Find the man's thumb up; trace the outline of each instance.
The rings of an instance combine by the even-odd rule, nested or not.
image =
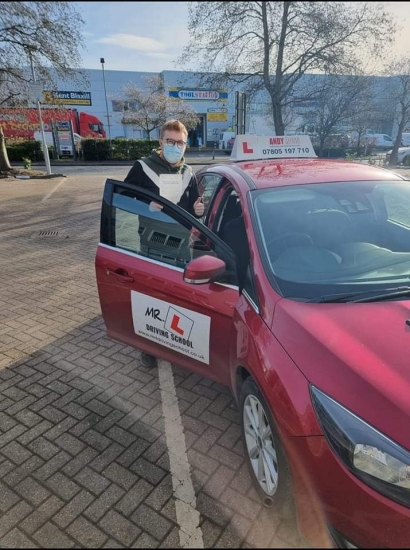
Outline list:
[[[202,201],[202,197],[198,197],[194,204],[194,209],[195,215],[199,217],[203,216],[203,215],[205,211],[205,206]]]

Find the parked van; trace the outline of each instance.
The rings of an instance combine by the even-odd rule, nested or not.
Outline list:
[[[230,139],[235,137],[236,133],[232,131],[229,131],[221,133],[219,141],[219,149],[223,149],[224,150],[228,148],[228,143]]]
[[[402,140],[401,145],[405,147],[408,146],[410,146],[410,133],[402,133]]]
[[[394,145],[394,141],[392,137],[388,135],[384,134],[365,134],[361,140],[362,145],[366,146],[370,148],[375,148],[381,150],[387,149],[391,149]]]

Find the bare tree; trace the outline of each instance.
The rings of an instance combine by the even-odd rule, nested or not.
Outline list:
[[[31,58],[37,74],[36,78],[52,88],[56,78],[64,80],[73,80],[80,83],[87,83],[83,72],[79,71],[81,64],[80,50],[83,45],[81,31],[84,22],[72,3],[56,1],[48,2],[1,2],[0,17],[0,105],[28,105],[27,89],[32,77],[29,68]],[[7,171],[11,170],[7,155],[3,131],[0,123],[0,171]]]
[[[402,141],[402,135],[405,127],[410,118],[410,56],[408,55],[400,58],[395,62],[389,64],[386,73],[392,77],[388,92],[389,99],[386,103],[387,107],[394,110],[394,115],[395,121],[398,125],[398,130],[394,145],[389,160],[389,166],[393,166],[397,164],[397,158],[398,150]]]
[[[145,84],[143,89],[134,83],[129,83],[123,87],[123,95],[125,99],[121,100],[123,109],[121,124],[132,124],[140,128],[146,132],[149,140],[151,138],[151,132],[156,129],[161,127],[168,119],[179,119],[188,129],[196,126],[199,121],[197,114],[189,104],[181,100],[173,100],[167,95],[160,75],[144,76]]]
[[[332,136],[339,133],[345,133],[347,128],[351,125],[353,119],[365,112],[369,113],[370,105],[368,108],[365,103],[371,93],[372,87],[372,80],[360,74],[347,76],[341,75],[328,75],[322,78],[322,87],[315,103],[316,106],[309,110],[305,115],[305,120],[307,124],[314,125],[318,139],[319,151],[319,156],[323,156],[323,150],[326,144],[332,142],[344,141],[340,139],[332,140]]]
[[[295,85],[306,72],[321,72],[327,67],[330,72],[345,72],[359,65],[359,55],[365,52],[371,57],[379,54],[382,49],[391,44],[394,38],[395,28],[392,18],[381,3],[365,2],[302,2],[259,1],[243,2],[212,1],[210,2],[190,2],[189,21],[190,42],[178,62],[186,64],[200,56],[202,61],[199,70],[216,74],[221,73],[226,79],[236,82],[259,82],[259,86],[269,93],[276,134],[284,134],[283,108],[289,103]]]
[[[348,131],[355,135],[354,145],[359,153],[361,145],[364,144],[366,148],[369,144],[367,139],[363,141],[363,136],[366,135],[370,128],[376,128],[384,121],[386,114],[385,110],[380,105],[380,96],[375,88],[373,79],[369,76],[368,87],[362,90],[362,91],[357,97],[355,103],[355,108],[350,119],[348,124],[349,126]]]

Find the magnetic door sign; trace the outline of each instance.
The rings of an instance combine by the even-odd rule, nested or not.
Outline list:
[[[209,365],[210,317],[135,291],[131,291],[131,301],[134,330],[136,334],[201,362]]]

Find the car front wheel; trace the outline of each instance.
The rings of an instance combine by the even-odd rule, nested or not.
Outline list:
[[[256,489],[262,501],[265,506],[274,508],[277,515],[283,518],[291,518],[295,516],[295,510],[290,469],[284,450],[268,407],[253,379],[249,377],[245,381],[242,387],[240,399],[240,404],[242,435],[249,470]]]

